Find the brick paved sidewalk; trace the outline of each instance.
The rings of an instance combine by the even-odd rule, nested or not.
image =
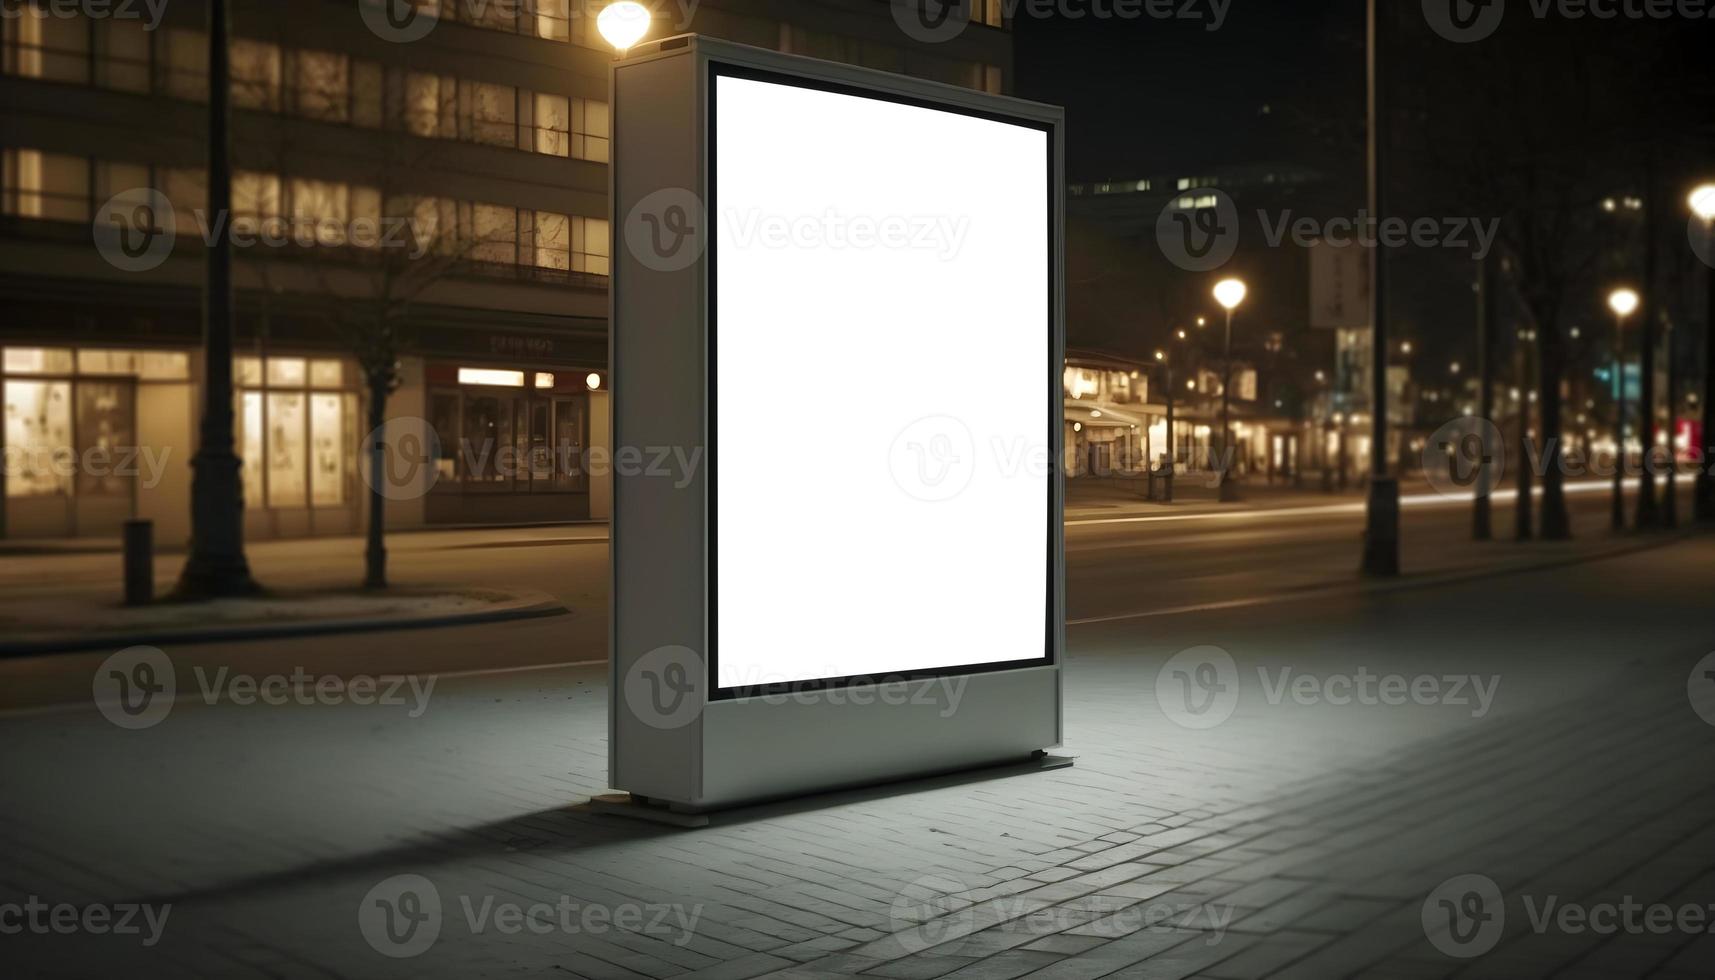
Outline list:
[[[1684,927],[1606,935],[1555,914],[1535,925],[1549,898],[1599,919],[1606,905],[1707,906],[1715,900],[1715,737],[1686,695],[1700,631],[1642,622],[1634,645],[1657,655],[1579,666],[1570,642],[1560,661],[1507,668],[1531,693],[1480,719],[1439,706],[1356,718],[1248,704],[1217,730],[1196,733],[1171,723],[1154,693],[1156,669],[1173,648],[1099,632],[1076,638],[1068,675],[1071,769],[998,780],[947,780],[738,811],[690,833],[596,817],[565,806],[605,788],[601,674],[590,669],[453,684],[420,720],[342,707],[314,716],[202,708],[133,740],[80,716],[0,722],[9,792],[62,794],[77,807],[8,806],[2,819],[12,852],[0,881],[0,903],[32,894],[60,902],[172,902],[158,947],[116,937],[25,936],[0,939],[27,973],[262,976],[909,977],[1197,977],[1640,976],[1710,976],[1715,936]],[[1545,609],[1558,596],[1571,634],[1604,619],[1579,604],[1580,589],[1657,589],[1643,558],[1540,591]],[[1415,629],[1396,599],[1354,615],[1365,625],[1346,647]],[[1465,874],[1484,875],[1505,899],[1472,908],[1470,885],[1440,886]],[[1414,662],[1410,653],[1358,658],[1384,671]],[[1486,637],[1499,650],[1528,634],[1523,626]],[[113,834],[113,802],[139,804]],[[1309,654],[1282,647],[1284,662],[1309,664]],[[1246,649],[1239,626],[1225,626],[1237,654]]]

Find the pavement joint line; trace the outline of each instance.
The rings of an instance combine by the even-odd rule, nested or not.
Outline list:
[[[1336,581],[1280,593],[1144,611],[1066,620],[1066,627],[1082,626],[1287,603],[1307,600],[1384,594],[1425,589],[1520,574],[1530,574],[1637,554],[1684,542],[1698,535],[1697,529],[1683,529],[1650,541],[1552,561],[1545,561],[1501,568],[1475,566],[1417,578],[1405,576],[1398,580],[1369,584],[1361,580],[1345,583]]]

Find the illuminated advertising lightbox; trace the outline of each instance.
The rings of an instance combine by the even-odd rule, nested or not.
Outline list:
[[[615,786],[652,800],[693,808],[1017,759],[1059,743],[1062,620],[1060,110],[895,76],[696,38],[672,38],[614,66],[613,435],[616,452],[665,446],[702,465],[673,480],[615,469],[612,766]]]

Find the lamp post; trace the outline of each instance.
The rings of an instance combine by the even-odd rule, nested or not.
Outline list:
[[[1617,399],[1615,423],[1615,435],[1617,446],[1616,461],[1612,495],[1612,528],[1617,531],[1624,531],[1623,482],[1626,456],[1625,439],[1625,427],[1627,407],[1626,393],[1624,328],[1626,319],[1636,311],[1641,301],[1639,295],[1629,288],[1619,288],[1612,291],[1608,298],[1608,304],[1616,319],[1615,350],[1615,366],[1617,382]]]
[[[1699,448],[1695,498],[1696,519],[1706,523],[1715,522],[1715,479],[1710,470],[1715,461],[1711,459],[1711,450],[1715,445],[1715,183],[1706,183],[1694,190],[1689,199],[1691,210],[1703,222],[1706,246],[1703,258],[1706,264],[1705,286],[1705,350],[1706,362],[1702,400],[1701,444]]]
[[[1163,502],[1173,503],[1173,483],[1176,460],[1174,449],[1174,386],[1172,364],[1164,350],[1157,350],[1154,356],[1164,373],[1165,407],[1165,449]],[[1183,330],[1179,333],[1183,338]]]
[[[244,549],[242,463],[234,449],[233,346],[235,296],[230,221],[220,222],[206,256],[207,268],[204,290],[204,399],[191,488],[192,530],[189,554],[177,590],[185,599],[251,595],[261,590],[251,575]],[[229,0],[212,0],[209,7],[208,206],[210,215],[231,214],[231,169]]]
[[[1235,278],[1219,281],[1214,288],[1215,300],[1226,310],[1226,318],[1223,353],[1222,414],[1222,479],[1220,485],[1220,501],[1229,502],[1237,499],[1231,478],[1231,471],[1235,462],[1230,421],[1230,392],[1232,376],[1231,348],[1233,315],[1235,310],[1245,300],[1248,290],[1244,282]]]
[[[597,18],[597,28],[603,39],[615,48],[617,56],[621,57],[649,31],[651,15],[648,8],[634,0],[618,0],[602,9]]]
[[[1399,485],[1388,476],[1387,455],[1387,261],[1384,247],[1370,248],[1370,305],[1372,328],[1371,467],[1361,570],[1370,577],[1391,577],[1399,574]],[[1367,171],[1368,209],[1372,220],[1380,222],[1387,216],[1387,138],[1382,129],[1386,114],[1386,62],[1381,49],[1385,34],[1382,17],[1396,9],[1382,0],[1367,0]]]
[[[1534,391],[1532,366],[1536,333],[1534,329],[1519,329],[1516,353],[1516,395],[1518,403],[1518,447],[1520,460],[1517,493],[1515,500],[1515,540],[1528,541],[1533,537],[1534,531],[1532,506],[1534,493],[1532,464],[1530,454],[1531,395]]]
[[[1480,541],[1492,540],[1492,494],[1494,490],[1494,474],[1489,462],[1497,447],[1487,445],[1488,435],[1493,429],[1493,343],[1498,291],[1494,285],[1495,261],[1491,253],[1480,260],[1478,266],[1478,416],[1482,423],[1479,427],[1484,442],[1477,486],[1474,494],[1473,538]],[[1456,362],[1451,368],[1454,374],[1459,374],[1459,366]]]

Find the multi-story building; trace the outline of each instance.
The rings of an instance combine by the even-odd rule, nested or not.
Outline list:
[[[611,503],[602,460],[606,436],[609,112],[606,75],[614,54],[594,29],[605,0],[414,0],[416,17],[397,0],[231,0],[234,186],[232,222],[237,272],[237,416],[250,534],[261,536],[354,533],[363,522],[358,454],[367,427],[362,365],[379,329],[399,351],[399,386],[386,403],[389,418],[425,418],[438,439],[433,490],[389,505],[390,526],[604,519]],[[6,458],[2,536],[109,535],[129,516],[155,519],[163,543],[185,539],[201,387],[201,288],[205,266],[208,63],[207,4],[6,3],[0,105],[0,290]],[[999,92],[1009,87],[1012,44],[997,3],[980,4],[959,36],[934,45],[911,40],[887,0],[656,0],[648,38],[691,32]],[[144,270],[126,250],[132,234],[172,244]],[[123,254],[95,247],[105,226]],[[399,264],[399,252],[431,260]]]

